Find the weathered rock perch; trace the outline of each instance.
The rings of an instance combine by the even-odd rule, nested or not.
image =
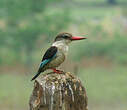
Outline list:
[[[34,88],[32,94],[29,101],[30,110],[88,110],[87,103],[87,98],[85,89],[82,85],[80,80],[77,77],[70,73],[69,72],[61,74],[57,74],[52,72],[50,73],[48,73],[41,76],[36,80],[35,79]]]

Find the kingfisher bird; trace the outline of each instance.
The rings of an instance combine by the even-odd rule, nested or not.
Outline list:
[[[61,73],[61,71],[56,69],[56,67],[60,66],[61,63],[63,63],[67,55],[68,49],[68,44],[69,44],[73,41],[86,39],[88,38],[82,37],[76,37],[71,35],[73,34],[67,33],[63,32],[65,33],[61,33],[57,35],[53,43],[50,48],[46,51],[42,59],[38,70],[36,75],[33,77],[31,81],[37,78],[40,74],[41,73],[48,69],[52,69],[55,73]]]

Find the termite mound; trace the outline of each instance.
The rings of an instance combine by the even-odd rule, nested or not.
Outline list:
[[[34,83],[34,88],[31,96],[29,102],[30,110],[88,110],[88,104],[87,97],[85,89],[82,84],[80,80],[75,76],[69,72],[64,72],[61,74],[59,74],[52,72],[43,75],[37,78]]]

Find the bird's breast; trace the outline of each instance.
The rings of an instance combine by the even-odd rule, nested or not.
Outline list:
[[[56,42],[52,44],[52,46],[56,46],[57,47],[59,51],[62,51],[66,56],[68,51],[68,46],[65,42],[59,41]]]
[[[65,56],[63,52],[59,50],[58,51],[56,57],[47,65],[49,69],[50,68],[57,67],[62,63],[64,62],[65,58]]]

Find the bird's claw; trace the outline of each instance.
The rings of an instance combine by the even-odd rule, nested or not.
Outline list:
[[[63,71],[55,69],[51,69],[54,70],[52,71],[58,74],[62,74],[63,72]]]

